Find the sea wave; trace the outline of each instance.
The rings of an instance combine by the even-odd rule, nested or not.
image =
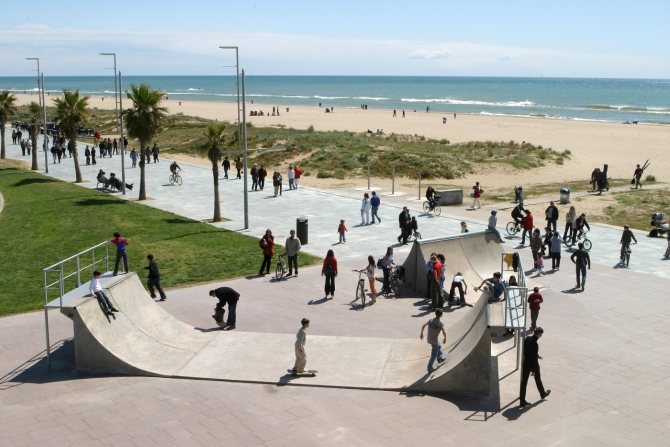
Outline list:
[[[471,100],[457,100],[445,98],[426,98],[422,99],[414,98],[401,98],[401,102],[409,102],[440,103],[456,105],[475,105],[492,106],[515,107],[542,107],[533,102],[528,100],[520,101],[496,102],[491,102]]]
[[[363,96],[361,97],[355,97],[352,99],[367,100],[372,100],[376,101],[381,100],[389,100],[392,98],[382,97],[371,97]]]
[[[318,99],[348,99],[351,97],[345,96],[324,96],[314,95],[313,98]]]
[[[596,104],[591,104],[587,105],[584,105],[583,108],[597,110],[613,110],[635,112],[660,113],[670,113],[670,108],[662,107],[645,107],[625,105],[618,105]]]

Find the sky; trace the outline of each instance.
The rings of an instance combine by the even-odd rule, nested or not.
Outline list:
[[[0,31],[0,76],[28,76],[34,64],[25,57],[39,57],[44,76],[71,75],[105,75],[108,64],[98,53],[117,52],[118,68],[126,75],[211,75],[231,73],[221,66],[234,64],[234,53],[217,48],[224,45],[239,46],[240,66],[250,75],[378,75],[595,77],[612,78],[670,78],[670,0],[606,1],[595,0],[533,1],[518,0],[422,1],[278,1],[252,0],[244,1],[131,1],[61,0],[57,2],[40,2],[35,8],[17,8],[3,15]]]

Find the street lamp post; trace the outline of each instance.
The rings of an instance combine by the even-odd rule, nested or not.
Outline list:
[[[115,93],[115,111],[117,115],[117,131],[119,131],[119,123],[118,119],[119,115],[118,116],[119,108],[119,92],[117,88],[117,75],[116,54],[114,53],[100,53],[101,56],[113,56],[114,62],[114,67],[106,68],[107,69],[114,69]]]
[[[100,53],[101,56],[112,56],[114,61],[114,67],[106,68],[107,69],[114,69],[115,97],[115,112],[117,119],[117,130],[120,135],[121,161],[122,177],[122,195],[126,194],[125,174],[124,151],[124,144],[123,127],[121,113],[122,109],[121,90],[122,90],[121,83],[121,72],[117,73],[116,54],[114,53]],[[118,89],[117,86],[117,74],[118,76]]]
[[[44,98],[44,86],[43,73],[41,79],[42,82],[40,82],[40,70],[39,58],[24,58],[27,60],[33,60],[37,61],[37,74],[38,96],[39,105],[42,108],[44,124],[43,122],[44,136],[44,143],[45,165],[45,172],[48,173],[48,162],[47,145],[46,141],[47,137],[46,109]],[[36,150],[37,148],[32,149]]]
[[[119,108],[121,113],[119,114],[120,132],[120,139],[119,143],[121,152],[122,180],[122,192],[125,196],[126,192],[125,164],[125,142],[123,121],[122,108],[122,76],[121,72],[118,73],[119,79]]]

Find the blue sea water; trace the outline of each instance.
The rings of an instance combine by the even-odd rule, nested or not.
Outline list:
[[[428,106],[433,112],[538,116],[560,119],[597,120],[621,122],[636,121],[643,123],[670,124],[670,80],[626,79],[532,78],[486,77],[388,77],[366,76],[246,76],[246,100],[272,105],[335,106],[341,108],[357,108],[364,104],[371,108],[425,111]],[[128,76],[123,79],[125,91],[131,83],[149,83],[152,87],[162,89],[172,99],[214,101],[234,101],[238,92],[234,77],[220,76]],[[45,77],[46,92],[56,93],[64,89],[78,89],[86,95],[112,95],[114,91],[113,76],[105,77]],[[17,92],[36,90],[36,77],[0,77],[0,90],[6,89]]]

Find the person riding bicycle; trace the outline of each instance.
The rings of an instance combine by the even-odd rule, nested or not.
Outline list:
[[[626,252],[630,252],[630,248],[631,240],[637,244],[637,241],[634,235],[630,229],[628,225],[624,225],[624,230],[621,237],[620,244],[622,245],[620,253],[620,260],[622,261],[624,260],[624,256]]]
[[[170,166],[170,170],[173,175],[177,173],[177,170],[181,171],[181,169],[177,163],[176,161],[173,161]]]
[[[578,219],[573,223],[573,230],[572,239],[573,243],[580,237],[583,235],[585,226],[590,232],[590,226],[586,220],[586,216],[583,212]]]
[[[426,197],[429,203],[430,208],[431,212],[434,209],[435,205],[435,195],[436,195],[435,191],[433,187],[429,186],[426,191]]]
[[[525,210],[523,206],[523,200],[521,200],[514,208],[511,214],[511,216],[515,222],[515,226],[518,226],[523,224],[524,216],[525,218],[524,212]]]

